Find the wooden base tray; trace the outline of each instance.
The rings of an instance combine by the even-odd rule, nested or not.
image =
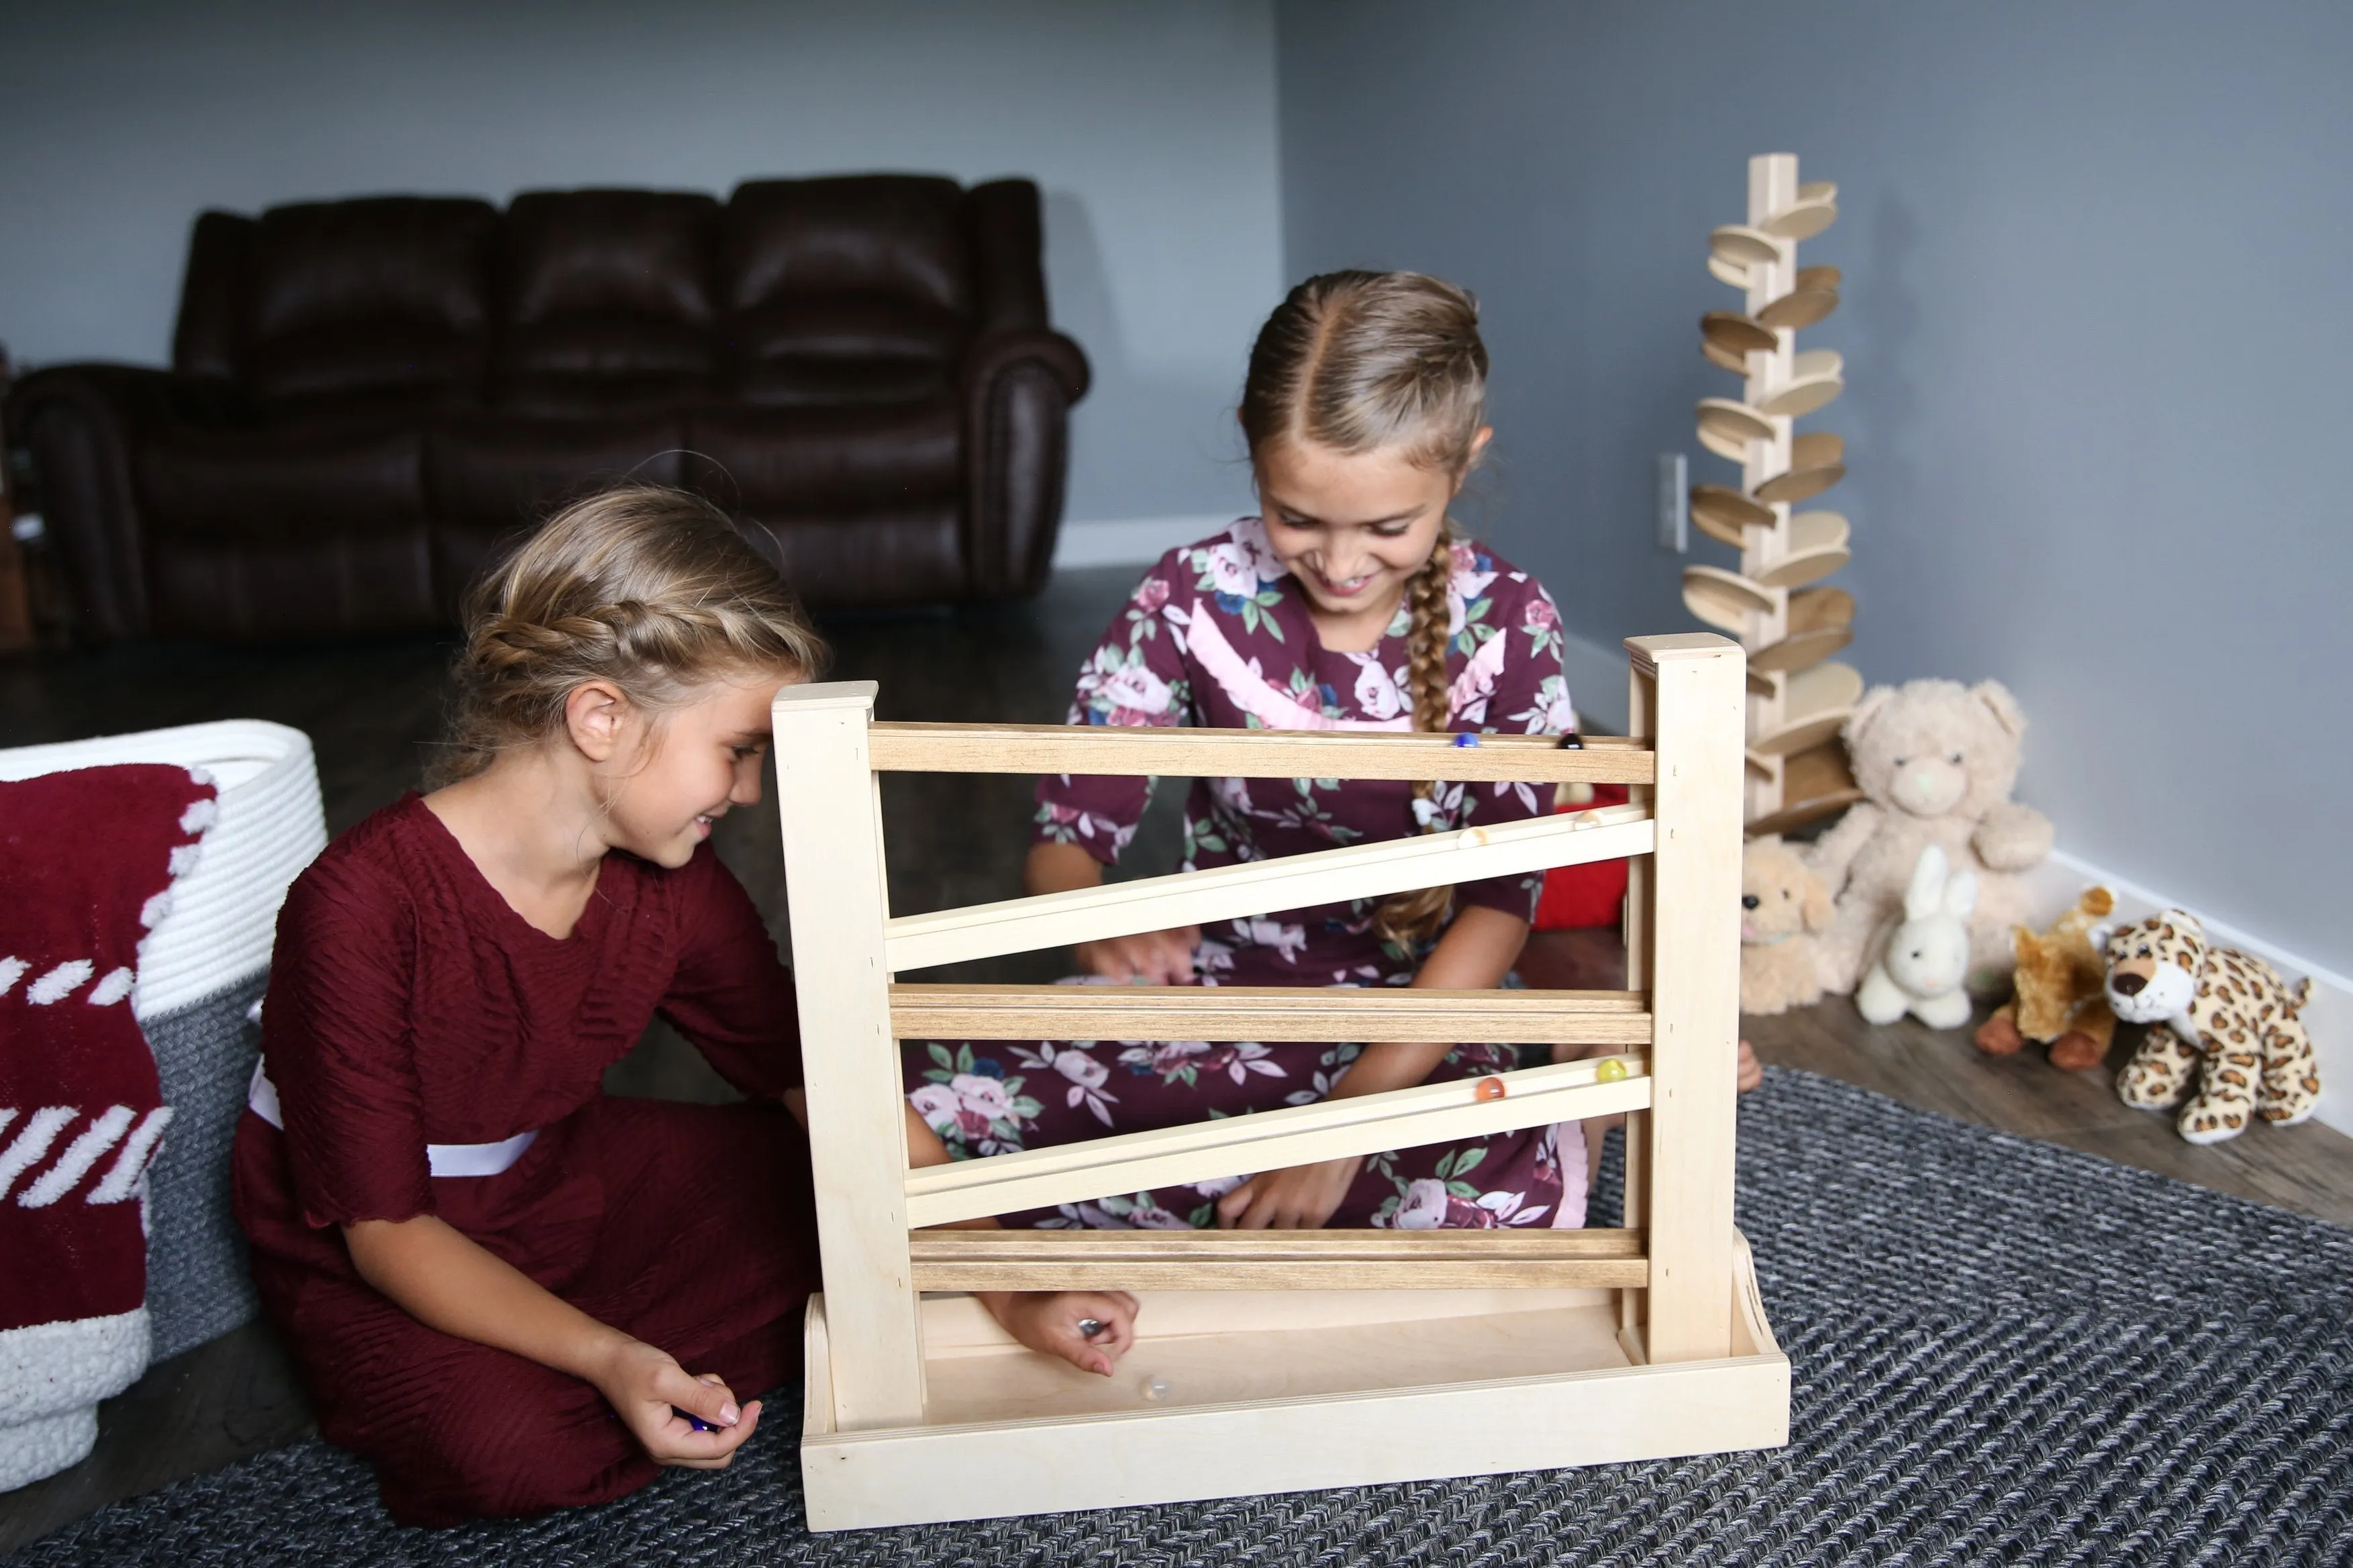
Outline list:
[[[1777,1447],[1788,1442],[1789,1369],[1765,1317],[1746,1242],[1735,1241],[1730,1358],[1659,1366],[1641,1365],[1639,1331],[1620,1332],[1617,1290],[1544,1289],[1447,1291],[1140,1292],[1139,1340],[1110,1378],[1097,1377],[1018,1346],[968,1296],[923,1299],[927,1415],[920,1426],[848,1432],[835,1430],[824,1298],[812,1298],[807,1316],[807,1391],[801,1458],[811,1531],[890,1526],[1295,1491]]]

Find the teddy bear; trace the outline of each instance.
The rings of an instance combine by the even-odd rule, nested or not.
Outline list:
[[[1835,895],[1835,916],[1821,939],[1822,983],[1828,992],[1853,992],[1876,935],[1902,919],[1905,894],[1924,847],[1941,847],[1952,873],[1975,876],[1978,895],[1968,923],[1970,989],[1998,988],[2014,964],[2009,931],[2025,914],[2027,895],[2020,875],[2042,860],[2052,846],[2052,826],[2040,812],[2008,798],[2016,780],[2025,721],[2012,694],[1996,680],[1968,687],[1947,679],[1917,679],[1898,687],[1875,687],[1863,695],[1842,730],[1854,776],[1865,797],[1818,840],[1808,858]]]
[[[1773,1015],[1817,1002],[1822,994],[1818,966],[1818,934],[1829,926],[1834,910],[1829,889],[1798,853],[1775,835],[1753,839],[1745,847],[1742,860],[1740,1008],[1746,1015]]]
[[[2134,1108],[2160,1110],[2180,1107],[2176,1130],[2190,1143],[2208,1144],[2236,1137],[2252,1113],[2282,1126],[2310,1119],[2317,1108],[2321,1086],[2312,1044],[2299,1013],[2310,992],[2308,978],[2291,990],[2269,963],[2238,951],[2211,945],[2200,921],[2185,911],[2171,908],[2129,926],[2094,931],[2092,940],[2105,951],[2106,999],[2118,1019],[2151,1027],[2117,1079],[2118,1098]]]
[[[1988,1055],[2012,1056],[2030,1039],[2048,1045],[2051,1065],[2067,1071],[2080,1071],[2105,1062],[2115,1031],[2116,1019],[2107,1002],[2105,959],[2090,939],[2094,927],[2115,910],[2116,900],[2112,889],[2098,885],[2086,889],[2074,906],[2042,934],[2020,925],[2012,931],[2015,958],[2014,995],[1975,1032],[1975,1044]]]

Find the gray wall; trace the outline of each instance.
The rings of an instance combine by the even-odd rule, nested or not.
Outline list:
[[[2353,8],[2331,2],[1892,5],[1883,0],[1586,5],[1499,0],[1478,8],[1287,0],[1277,8],[1287,272],[1404,265],[1448,275],[1482,293],[1493,356],[1499,461],[1486,480],[1488,531],[1554,588],[1574,629],[1597,641],[1693,625],[1678,603],[1678,560],[1651,542],[1655,455],[1690,450],[1694,479],[1733,475],[1692,438],[1693,401],[1736,388],[1696,353],[1699,313],[1739,302],[1704,270],[1707,229],[1744,216],[1746,157],[1796,151],[1805,177],[1839,182],[1842,218],[1799,254],[1846,269],[1844,308],[1800,341],[1847,355],[1846,397],[1800,426],[1844,433],[1852,477],[1828,498],[1855,523],[1856,663],[1873,679],[1998,677],[2017,689],[2033,722],[2021,794],[2057,819],[2063,847],[2341,972],[2353,971],[2353,472],[2345,435],[2353,319]],[[1730,553],[1700,538],[1691,558],[1730,564]]]
[[[164,359],[188,228],[198,210],[402,190],[505,197],[519,189],[615,183],[723,191],[748,176],[881,170],[1035,176],[1046,193],[1049,267],[1056,316],[1092,355],[1096,388],[1077,414],[1070,515],[1097,519],[1223,510],[1247,493],[1228,432],[1243,351],[1281,282],[1271,13],[1267,0],[1202,0],[1182,7],[1041,0],[758,4],[717,0],[662,5],[515,0],[356,5],[275,0],[188,5],[96,3],[1,7],[0,334],[21,359]]]

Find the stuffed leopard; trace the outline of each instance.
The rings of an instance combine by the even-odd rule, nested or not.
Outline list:
[[[2150,1025],[2146,1039],[2118,1076],[2117,1090],[2125,1104],[2151,1110],[2182,1107],[2176,1125],[2183,1139],[2200,1145],[2230,1139],[2244,1130],[2251,1111],[2283,1126],[2306,1121],[2316,1110],[2321,1086],[2309,1037],[2298,1014],[2310,987],[2307,980],[2291,991],[2266,963],[2233,950],[2211,946],[2200,921],[2180,910],[2168,910],[2131,925],[2092,932],[2094,943],[2105,949],[2107,1004],[2121,1021]]]

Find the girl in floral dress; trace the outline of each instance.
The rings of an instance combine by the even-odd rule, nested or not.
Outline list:
[[[1314,277],[1293,290],[1258,335],[1240,411],[1251,455],[1261,513],[1160,559],[1081,671],[1071,722],[1134,726],[1566,733],[1574,727],[1556,605],[1532,576],[1453,531],[1446,512],[1491,436],[1482,420],[1486,355],[1466,292],[1422,275],[1351,272]],[[1507,1070],[1516,1063],[1507,1046],[1166,1041],[912,1042],[904,1046],[911,1153],[921,1165]],[[1581,1226],[1588,1179],[1588,1142],[1576,1122],[1121,1195],[981,1222],[1029,1227]],[[1127,984],[1484,988],[1500,984],[1520,951],[1541,881],[1531,874],[1084,944],[1078,955],[1092,979]],[[1551,803],[1528,784],[1221,778],[1196,781],[1186,806],[1186,870],[1532,817]],[[1025,880],[1033,894],[1095,886],[1133,837],[1152,786],[1145,778],[1059,776],[1044,778]],[[1105,1374],[1132,1341],[1134,1300],[1122,1292],[984,1294],[988,1308],[1023,1342]]]

